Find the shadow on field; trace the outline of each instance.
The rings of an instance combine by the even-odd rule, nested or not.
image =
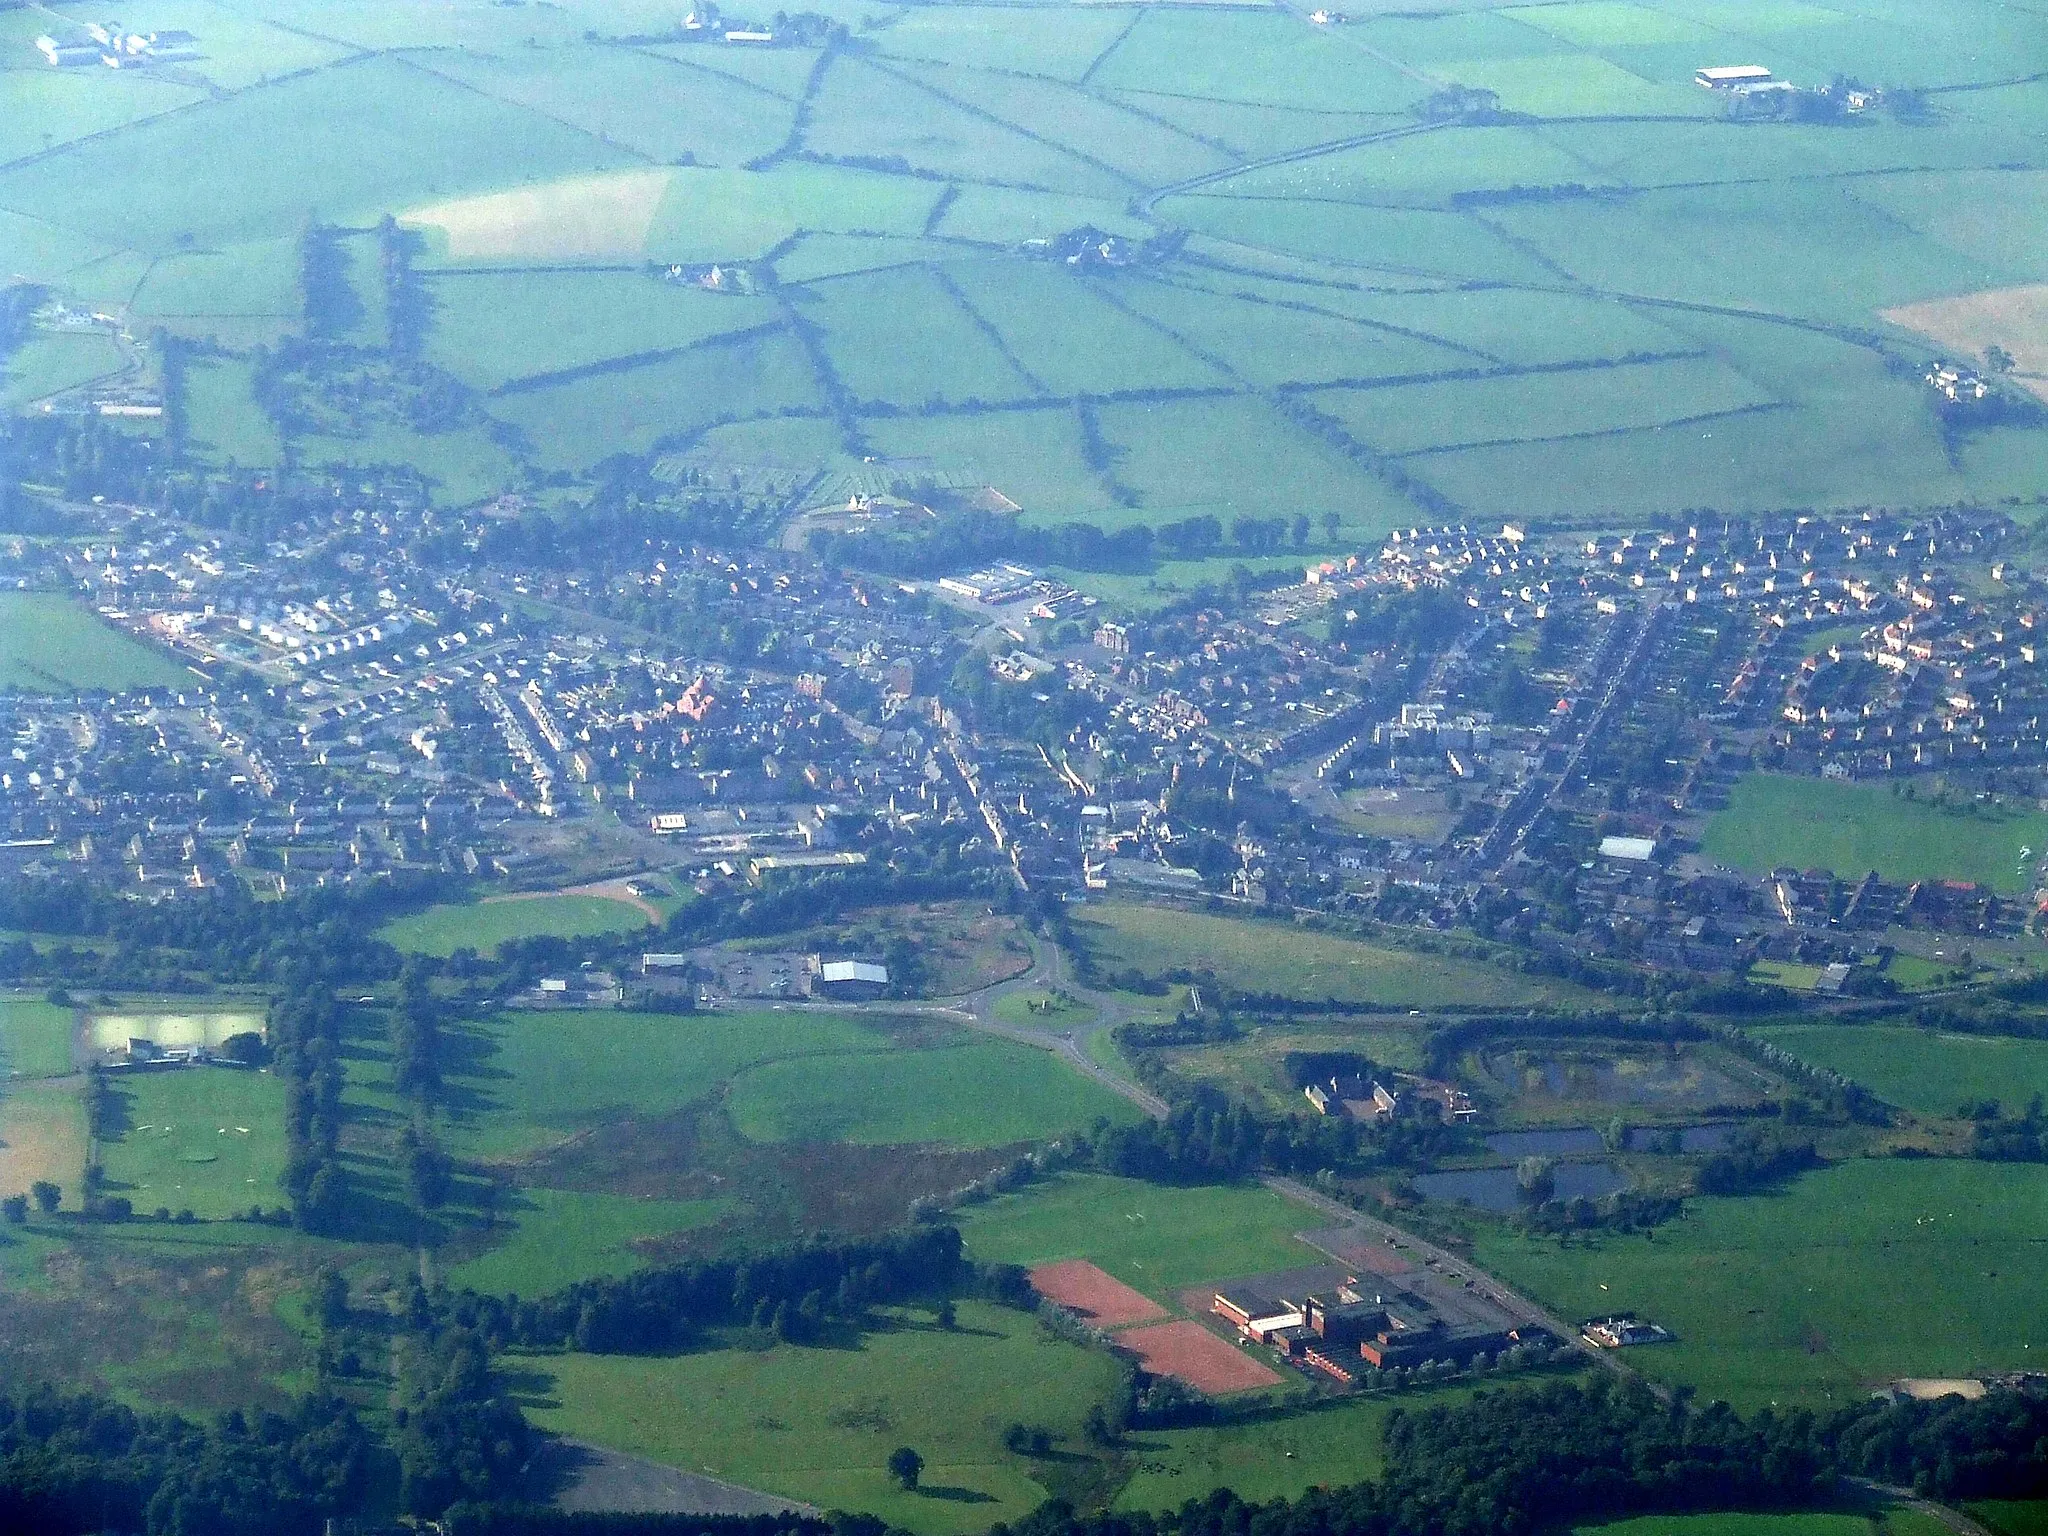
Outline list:
[[[994,1496],[979,1490],[955,1486],[935,1486],[921,1485],[915,1490],[917,1497],[966,1504],[996,1503]]]

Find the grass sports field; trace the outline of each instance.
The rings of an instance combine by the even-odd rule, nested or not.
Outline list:
[[[1998,1101],[2010,1113],[2022,1112],[2031,1096],[2048,1093],[2048,1042],[1947,1033],[1904,1027],[1797,1024],[1761,1030],[1757,1034],[1812,1064],[1840,1072],[1891,1103],[1920,1114],[1946,1116],[1955,1114],[1961,1105],[1982,1100]]]
[[[1234,989],[1312,999],[1429,1008],[1453,999],[1468,1007],[1512,1006],[1573,1000],[1587,995],[1571,984],[1521,976],[1480,963],[1373,945],[1280,923],[1227,917],[1114,901],[1089,904],[1075,922],[1076,933],[1102,968],[1158,975],[1181,970],[1212,973]]]
[[[600,896],[558,894],[503,898],[473,903],[437,905],[387,923],[378,935],[398,949],[445,957],[462,947],[487,955],[507,941],[535,937],[575,937],[614,932],[626,932],[647,925],[646,915],[630,902]]]
[[[284,1166],[284,1085],[268,1073],[217,1068],[188,1068],[123,1076],[115,1085],[123,1130],[103,1143],[102,1158],[109,1193],[128,1197],[139,1212],[190,1209],[202,1219],[220,1219],[260,1204],[269,1209],[283,1202],[278,1180]]]
[[[1982,883],[2009,895],[2023,892],[2032,880],[2033,862],[2048,852],[2048,814],[1976,805],[1948,808],[1894,794],[1889,787],[1750,773],[1736,783],[1727,806],[1711,817],[1702,842],[1708,856],[1747,871],[1764,872],[1781,865],[1830,868],[1841,878],[1855,880],[1873,868],[1886,880],[1951,879]]]
[[[722,416],[772,429],[844,413],[825,438],[791,429],[788,484],[917,442],[937,479],[993,482],[1035,519],[1124,523],[1329,508],[1357,539],[1443,515],[1625,518],[1710,504],[1731,512],[2029,497],[2048,488],[2047,427],[2012,423],[1945,440],[1914,378],[1885,359],[2004,344],[2037,379],[2048,198],[2028,154],[2048,128],[2048,99],[2018,78],[2038,43],[1993,0],[1868,0],[1705,9],[1682,0],[1365,13],[1327,29],[1287,11],[1204,6],[1130,16],[1084,5],[1042,14],[887,0],[861,11],[859,49],[647,40],[671,21],[639,7],[401,7],[260,0],[232,13],[197,0],[157,0],[150,24],[189,26],[203,55],[180,74],[11,71],[29,111],[0,126],[0,269],[70,300],[217,342],[191,389],[192,450],[215,463],[409,458],[452,503],[626,452],[688,447],[747,477],[759,462],[699,437]],[[479,392],[470,421],[450,431],[323,441],[234,422],[240,372],[296,323],[294,239],[312,188],[323,218],[360,230],[390,212],[420,232],[433,306],[426,355]],[[1939,113],[1889,101],[1846,121],[1741,121],[1691,76],[1714,58],[1756,58],[1802,87],[1844,76],[1939,92]],[[108,337],[35,332],[12,361],[8,406],[127,365]],[[1134,242],[1116,264],[1069,265],[1031,244],[1088,229]],[[350,239],[365,347],[383,345],[372,242]],[[713,344],[737,389],[676,373],[676,349]],[[1055,429],[1085,400],[1103,403],[1100,440],[1085,457]],[[1500,112],[1443,117],[1429,103],[1448,85],[1490,92]],[[1035,402],[1047,461],[1009,451],[1017,402]],[[182,180],[204,164],[212,196],[195,205]]]
[[[1322,1256],[1293,1236],[1318,1224],[1315,1214],[1262,1187],[1216,1186],[1168,1187],[1101,1175],[1069,1173],[1047,1183],[959,1212],[970,1254],[983,1261],[1031,1265],[1065,1259],[1087,1259],[1118,1280],[1170,1305],[1179,1286],[1319,1263]]]
[[[67,1075],[73,1069],[71,1049],[76,1011],[36,998],[0,998],[0,1076],[35,1078]]]
[[[1602,1236],[1592,1246],[1570,1248],[1489,1230],[1475,1244],[1476,1261],[1573,1320],[1629,1308],[1674,1330],[1677,1342],[1633,1352],[1629,1363],[1657,1380],[1696,1386],[1703,1398],[1724,1398],[1745,1411],[1773,1402],[1821,1407],[1848,1402],[1887,1380],[1905,1376],[1949,1377],[2032,1368],[2036,1343],[2048,1349],[2048,1302],[2040,1240],[2048,1168],[1945,1159],[1849,1161],[1802,1177],[1778,1194],[1689,1201],[1685,1217],[1645,1237]]]
[[[1117,1367],[1107,1354],[1049,1338],[1027,1314],[964,1301],[955,1332],[941,1331],[918,1314],[903,1314],[897,1327],[867,1334],[856,1348],[778,1346],[764,1351],[720,1349],[665,1358],[571,1355],[508,1362],[531,1368],[534,1422],[546,1429],[827,1507],[864,1509],[920,1536],[954,1536],[1027,1514],[1048,1496],[1035,1463],[1002,1448],[1003,1427],[1017,1421],[1047,1426],[1068,1446],[1078,1446],[1083,1418],[1113,1387]],[[926,1460],[920,1491],[904,1494],[883,1467],[891,1450],[906,1443]]]
[[[193,683],[193,675],[177,662],[105,623],[74,598],[54,593],[0,592],[0,690],[37,693],[110,692]]]
[[[638,1200],[605,1194],[523,1188],[499,1210],[499,1221],[507,1229],[492,1248],[450,1268],[445,1277],[451,1286],[489,1293],[535,1297],[597,1275],[629,1273],[647,1261],[633,1244],[714,1222],[724,1208],[719,1201]]]

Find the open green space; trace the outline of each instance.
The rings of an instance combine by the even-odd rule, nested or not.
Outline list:
[[[1116,1508],[1135,1512],[1173,1509],[1216,1488],[1229,1488],[1251,1503],[1297,1497],[1314,1487],[1344,1487],[1377,1477],[1384,1467],[1383,1438],[1386,1421],[1397,1405],[1385,1397],[1347,1401],[1304,1412],[1234,1424],[1136,1432],[1126,1441],[1134,1470],[1113,1501]],[[1463,1391],[1416,1394],[1399,1405],[1409,1413],[1457,1400]]]
[[[1156,976],[1178,971],[1209,972],[1235,990],[1310,999],[1401,1006],[1474,1008],[1568,1001],[1588,995],[1572,984],[1524,976],[1482,963],[1391,948],[1267,920],[1234,918],[1119,901],[1091,902],[1075,923],[1076,934],[1102,968]]]
[[[1630,1309],[1675,1331],[1676,1342],[1630,1352],[1629,1364],[1657,1381],[1695,1385],[1703,1399],[1722,1398],[1747,1411],[1768,1404],[1840,1405],[1899,1377],[1956,1377],[2033,1368],[2036,1342],[2048,1348],[2048,1264],[2043,1258],[2048,1168],[1946,1159],[1864,1159],[1806,1174],[1779,1193],[1689,1201],[1684,1217],[1645,1236],[1606,1236],[1568,1248],[1484,1226],[1474,1242],[1475,1261],[1572,1321]]]
[[[742,1075],[735,1083],[727,1105],[737,1130],[757,1141],[836,1141],[875,1145],[938,1142],[964,1147],[990,1147],[1087,1129],[1099,1118],[1132,1121],[1141,1114],[1125,1100],[1063,1064],[1049,1052],[1003,1040],[970,1037],[939,1049],[796,1059],[767,1064]]]
[[[267,1073],[212,1066],[124,1074],[115,1083],[122,1129],[101,1143],[108,1193],[128,1197],[138,1211],[189,1209],[203,1219],[221,1219],[260,1204],[268,1209],[282,1202],[278,1181],[284,1166],[284,1084]]]
[[[725,1209],[717,1200],[683,1201],[645,1200],[598,1193],[523,1187],[499,1208],[496,1218],[504,1233],[493,1247],[451,1268],[445,1276],[450,1286],[501,1295],[540,1296],[596,1276],[630,1273],[649,1261],[635,1244],[713,1223]]]
[[[1735,782],[1727,805],[1710,818],[1701,843],[1708,856],[1745,871],[1762,873],[1776,867],[1825,868],[1852,882],[1873,869],[1886,881],[1957,880],[1982,884],[2008,895],[2023,893],[2032,882],[2035,861],[2048,851],[2048,814],[1972,802],[1951,806],[1905,797],[1886,785],[1862,784],[1753,772]]]
[[[1323,1262],[1322,1256],[1293,1235],[1323,1224],[1314,1213],[1261,1186],[1170,1187],[1103,1175],[1071,1173],[957,1213],[971,1255],[983,1261],[1031,1265],[1065,1259],[1086,1259],[1131,1286],[1170,1304],[1179,1287]]]
[[[462,947],[489,955],[505,942],[534,937],[574,938],[604,933],[627,932],[647,925],[646,915],[630,902],[593,895],[553,894],[436,905],[388,922],[377,935],[401,950],[445,957]]]
[[[2048,1500],[1997,1500],[1975,1502],[1967,1506],[1968,1512],[2003,1536],[2039,1536],[2048,1531]]]
[[[2000,1103],[2008,1113],[2020,1113],[2035,1094],[2048,1094],[2048,1042],[1950,1033],[1907,1027],[1816,1023],[1785,1025],[1757,1031],[1758,1035],[1816,1066],[1839,1072],[1895,1105],[1928,1116],[1950,1116],[1964,1105],[1987,1100]]]
[[[745,1068],[774,1060],[816,1054],[854,1055],[873,1052],[888,1041],[887,1033],[850,1015],[804,1012],[657,1014],[607,1010],[567,1011],[507,1010],[468,1026],[475,1063],[457,1078],[464,1091],[456,1104],[455,1139],[467,1154],[485,1157],[517,1156],[549,1145],[605,1120],[635,1112],[673,1111],[707,1098]]]
[[[128,359],[112,336],[98,329],[66,332],[39,332],[31,335],[0,362],[0,408],[19,408],[116,375],[128,368]]]
[[[71,1007],[54,1004],[39,998],[11,997],[0,998],[0,1076],[34,1078],[66,1075],[73,1070],[71,1047],[76,1012]]]
[[[918,1536],[954,1536],[1027,1514],[1049,1495],[1037,1463],[1004,1450],[1000,1436],[1012,1421],[1044,1425],[1069,1449],[1080,1449],[1082,1421],[1115,1385],[1117,1366],[1106,1353],[1050,1338],[1028,1314],[963,1301],[956,1331],[941,1330],[912,1312],[861,1338],[857,1347],[716,1349],[664,1358],[572,1354],[510,1361],[533,1379],[528,1414],[544,1429],[827,1507],[866,1510]],[[907,1443],[926,1460],[920,1490],[904,1493],[884,1470],[890,1451]]]
[[[193,682],[192,674],[173,660],[107,623],[74,598],[60,593],[0,592],[0,691],[35,693],[114,692],[173,686]]]

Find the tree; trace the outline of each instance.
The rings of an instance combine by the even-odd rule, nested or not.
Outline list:
[[[916,1450],[906,1446],[898,1448],[890,1453],[886,1465],[889,1472],[904,1490],[913,1491],[917,1489],[924,1464],[924,1460]]]
[[[37,1180],[31,1187],[31,1194],[39,1211],[45,1215],[54,1214],[58,1209],[61,1202],[61,1187],[49,1180]]]
[[[1523,1159],[1517,1169],[1517,1183],[1523,1199],[1533,1205],[1540,1205],[1553,1198],[1556,1186],[1553,1160],[1544,1157],[1532,1156]]]
[[[955,1305],[951,1299],[941,1300],[936,1310],[936,1322],[941,1329],[952,1331],[957,1325],[957,1315]]]
[[[26,1196],[17,1194],[0,1201],[0,1212],[8,1223],[18,1225],[25,1222],[29,1202]]]
[[[316,1314],[323,1328],[331,1330],[340,1327],[347,1321],[349,1310],[349,1293],[346,1278],[337,1270],[331,1267],[323,1267],[318,1274],[315,1287]]]

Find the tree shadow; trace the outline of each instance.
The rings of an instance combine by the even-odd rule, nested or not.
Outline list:
[[[956,1486],[939,1486],[921,1485],[914,1491],[918,1497],[964,1504],[996,1503],[995,1496],[979,1490]]]

